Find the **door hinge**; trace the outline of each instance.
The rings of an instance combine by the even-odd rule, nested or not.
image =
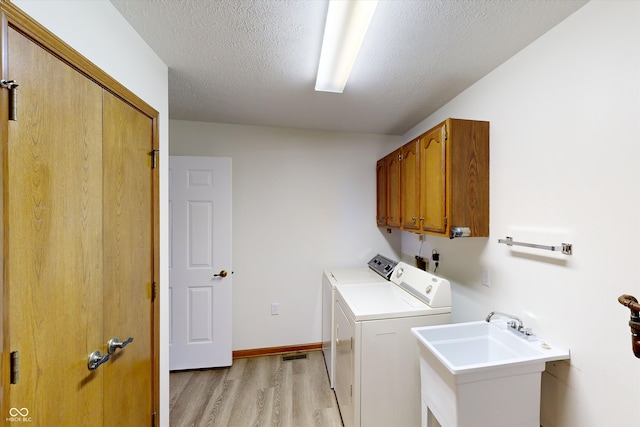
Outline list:
[[[19,85],[13,80],[0,80],[0,87],[5,88],[9,90],[8,103],[8,119],[13,121],[17,121],[17,88]]]
[[[445,124],[445,127],[443,129],[443,140],[447,140],[447,129]]]
[[[151,168],[154,169],[157,167],[158,163],[159,150],[155,149],[148,154],[151,156]]]
[[[18,351],[14,351],[10,353],[10,384],[17,384],[19,379],[19,353]]]
[[[154,410],[154,412],[152,412],[152,414],[151,427],[156,427],[157,425],[157,414]]]
[[[349,396],[352,397],[353,397],[353,386],[354,385],[350,384],[349,389]]]
[[[155,301],[157,293],[157,286],[156,282],[153,282],[152,285],[151,293],[151,297],[152,301]]]
[[[350,349],[353,349],[353,337],[351,337],[350,340]]]

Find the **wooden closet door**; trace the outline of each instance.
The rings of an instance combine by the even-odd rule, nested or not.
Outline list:
[[[153,148],[151,119],[109,93],[104,91],[104,204],[104,323],[105,339],[117,338],[121,343],[133,337],[131,342],[121,349],[115,351],[105,370],[105,417],[104,426],[150,426],[153,408],[152,397],[152,373],[153,346],[151,333],[153,322],[152,290],[153,280],[153,180],[150,153]]]
[[[103,281],[102,114],[102,89],[97,85],[14,30],[8,29],[8,75],[19,83],[18,120],[9,122],[4,181],[4,210],[5,286],[8,291],[8,348],[19,353],[19,378],[17,384],[2,384],[8,388],[9,401],[3,419],[8,416],[10,408],[20,409],[30,420],[31,426],[74,426],[101,425],[103,417],[103,366],[90,372],[87,367],[88,355],[95,350],[107,352],[103,336]]]
[[[18,120],[9,122],[5,180],[4,209],[5,285],[8,290],[8,348],[19,353],[19,378],[17,384],[5,385],[8,404],[2,423],[28,422],[35,426],[151,426],[153,417],[155,377],[153,329],[154,325],[153,285],[155,264],[155,186],[150,154],[153,150],[153,120],[105,90],[16,31],[9,29],[8,74],[19,83]],[[88,369],[88,355],[96,350],[105,356],[111,337],[123,343],[131,337],[132,341],[120,349],[115,349],[107,361],[95,370]],[[16,420],[5,420],[16,413]]]

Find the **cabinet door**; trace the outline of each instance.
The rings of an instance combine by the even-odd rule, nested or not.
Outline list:
[[[344,425],[344,427],[354,427],[355,419],[353,395],[354,377],[354,351],[353,347],[354,327],[347,317],[339,302],[335,301],[336,343],[336,369],[334,382],[336,395]]]
[[[400,163],[401,154],[399,149],[386,156],[385,159],[387,170],[387,181],[388,185],[387,194],[387,221],[386,225],[390,227],[400,227],[400,219],[401,215],[400,210],[400,190],[401,184],[400,179],[401,175],[400,168],[401,161]]]
[[[420,137],[420,179],[421,193],[420,210],[423,216],[422,229],[429,232],[446,233],[447,221],[446,160],[446,122]]]
[[[384,158],[377,161],[376,168],[376,187],[377,195],[376,219],[377,225],[381,226],[386,225],[387,221],[387,170]]]
[[[420,218],[419,203],[420,199],[419,164],[419,140],[415,140],[404,145],[401,149],[401,209],[402,227],[406,230],[418,230],[420,227]]]

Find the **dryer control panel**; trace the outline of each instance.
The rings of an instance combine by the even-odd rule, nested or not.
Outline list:
[[[451,307],[451,299],[450,284],[448,280],[434,275],[403,262],[399,262],[393,270],[390,280],[397,285],[415,297],[433,308],[440,307]]]
[[[368,266],[374,271],[381,276],[389,280],[391,275],[394,268],[398,263],[397,261],[394,261],[379,254],[378,254],[368,262]]]

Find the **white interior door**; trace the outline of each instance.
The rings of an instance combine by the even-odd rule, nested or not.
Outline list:
[[[232,283],[231,248],[231,158],[170,156],[170,198],[169,202],[170,246],[170,271],[169,275],[170,301],[170,370],[231,366],[232,362],[231,331],[231,287]]]

